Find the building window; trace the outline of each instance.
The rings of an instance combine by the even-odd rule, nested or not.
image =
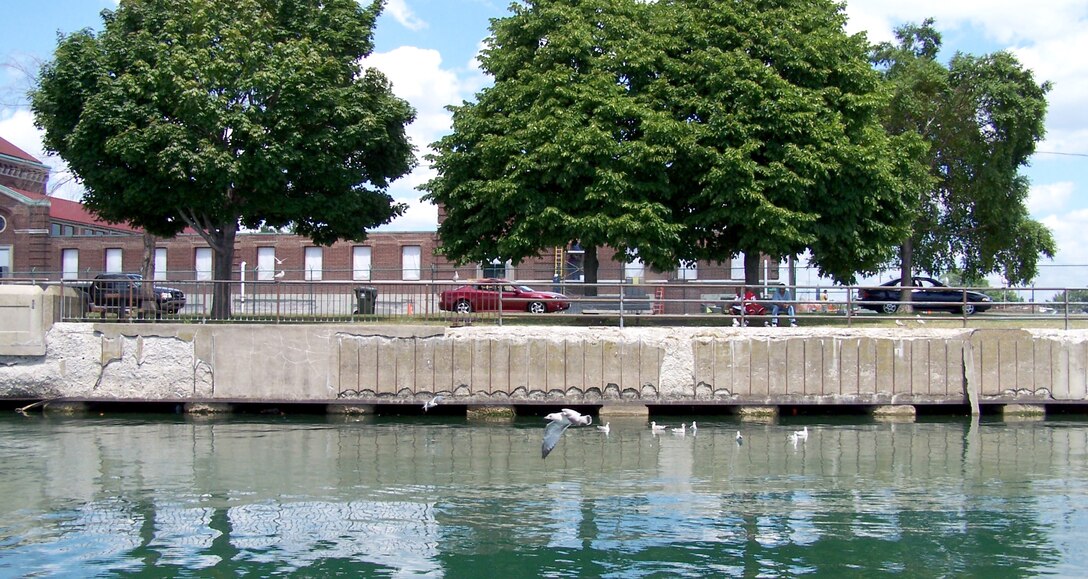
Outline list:
[[[0,215],[0,232],[2,232],[6,230],[7,226],[7,220],[4,215]]]
[[[105,251],[105,272],[110,273],[119,273],[123,271],[123,252],[121,248],[107,248]]]
[[[275,247],[257,247],[257,281],[272,281],[274,278],[276,265],[278,261],[275,256]]]
[[[70,248],[61,250],[62,274],[62,279],[67,280],[74,280],[79,278],[79,271],[78,256],[79,252],[78,249]]]
[[[62,230],[63,232],[63,236],[74,236],[75,230],[73,226],[68,225],[64,225]]]
[[[209,248],[196,248],[194,253],[195,271],[195,276],[197,281],[209,281],[213,279],[212,270],[212,250]]]
[[[359,281],[371,280],[371,269],[372,249],[368,246],[354,246],[352,252],[352,268],[353,270],[352,279]]]
[[[628,252],[629,259],[633,260],[624,264],[624,277],[629,281],[636,283],[643,281],[645,273],[645,268],[643,263],[637,254],[637,250],[629,249]]]
[[[154,259],[154,273],[153,278],[154,280],[163,281],[167,279],[167,252],[166,248],[155,248]]]
[[[52,236],[57,237],[61,235],[61,225],[53,222],[50,226],[50,231]]]
[[[11,246],[0,246],[0,277],[7,277],[11,275],[12,269],[12,250]]]
[[[504,262],[494,258],[491,262],[485,262],[480,264],[481,273],[481,277],[488,278],[508,278],[512,277],[510,263],[509,261]]]
[[[690,265],[681,264],[677,270],[677,279],[682,280],[694,280],[698,279],[697,270],[697,265],[693,263]]]
[[[305,279],[308,281],[318,281],[322,280],[323,259],[323,248],[319,247],[306,247],[304,255]]]
[[[421,246],[402,246],[402,279],[406,281],[415,281],[421,279]]]

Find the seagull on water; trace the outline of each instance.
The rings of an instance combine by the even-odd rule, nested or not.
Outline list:
[[[655,423],[657,422],[651,421],[651,430],[654,432],[661,432],[665,431],[668,427],[665,425],[659,425]]]
[[[588,415],[584,415],[571,409],[562,409],[561,411],[549,414],[545,416],[545,420],[549,421],[546,426],[542,446],[542,458],[546,458],[558,443],[562,434],[571,426],[589,426],[592,422],[592,417]]]
[[[806,441],[808,437],[808,430],[806,425],[803,429],[799,431],[795,431],[789,435],[790,440],[795,444],[800,441]]]
[[[738,446],[743,445],[744,438],[740,431],[737,431],[736,436],[735,438],[738,445]]]
[[[696,434],[698,428],[696,423],[697,422],[693,421],[690,427],[692,434]]]
[[[598,425],[596,428],[606,434],[610,434],[610,424],[611,423],[607,422],[603,425]]]
[[[677,428],[671,428],[673,433],[678,435],[682,435],[686,434],[686,423],[682,423],[681,427]]]
[[[439,403],[444,397],[440,395],[436,395],[428,401],[424,403],[422,407],[425,413],[431,408],[436,407]]]

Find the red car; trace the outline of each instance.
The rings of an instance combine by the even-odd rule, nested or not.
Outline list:
[[[539,313],[563,311],[570,308],[570,299],[559,293],[535,290],[523,285],[518,285],[503,279],[483,279],[452,289],[443,291],[440,296],[439,309],[444,310],[465,313],[477,311],[498,311],[501,303],[501,311]]]

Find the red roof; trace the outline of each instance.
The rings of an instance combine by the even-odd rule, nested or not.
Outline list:
[[[78,202],[56,197],[50,197],[50,218],[60,220],[93,226],[138,233],[142,233],[142,230],[133,227],[126,223],[112,224],[102,220],[87,210],[83,204]]]
[[[13,144],[2,137],[0,137],[0,154],[32,162],[40,165],[42,161],[40,161]]]

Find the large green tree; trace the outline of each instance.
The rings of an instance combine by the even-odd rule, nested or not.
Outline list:
[[[833,1],[759,0],[726,3],[707,0],[662,0],[652,3],[635,0],[535,0],[512,6],[513,16],[495,20],[482,64],[495,83],[477,95],[477,102],[453,107],[453,132],[435,145],[434,165],[439,175],[424,186],[429,198],[446,206],[446,219],[439,228],[445,252],[456,260],[518,259],[577,238],[585,246],[609,245],[661,270],[701,259],[723,261],[744,252],[752,265],[763,254],[781,258],[808,250],[822,272],[846,281],[887,261],[889,250],[903,235],[902,168],[917,140],[907,136],[891,141],[878,121],[882,98],[878,76],[869,65],[865,38],[845,35],[842,8]],[[587,256],[587,281],[594,281],[592,253]]]
[[[675,119],[687,124],[675,140],[673,160],[664,169],[674,190],[669,204],[682,228],[678,251],[682,259],[719,259],[744,251],[746,282],[755,283],[761,254],[780,259],[807,251],[821,273],[845,282],[878,269],[903,231],[904,189],[909,186],[912,166],[910,152],[920,147],[912,136],[889,139],[879,122],[884,97],[878,76],[867,62],[868,44],[863,35],[847,36],[842,5],[833,1],[759,0],[726,3],[709,0],[663,0],[657,4],[663,16],[655,20],[665,74],[650,87],[655,99],[671,110]]]
[[[47,148],[62,155],[86,187],[85,205],[106,220],[129,223],[159,236],[174,236],[189,226],[203,236],[213,250],[214,279],[221,283],[231,279],[235,238],[240,227],[293,225],[296,231],[320,244],[365,237],[366,229],[388,222],[405,209],[387,194],[388,183],[410,171],[415,158],[404,128],[415,117],[410,105],[393,95],[387,79],[375,70],[362,70],[359,60],[373,51],[372,32],[383,2],[377,0],[364,8],[355,0],[121,0],[116,11],[103,11],[104,29],[99,33],[87,30],[61,38],[52,61],[44,66],[30,100]],[[230,315],[230,287],[225,283],[215,284],[213,316],[221,319]]]
[[[1029,183],[1019,171],[1028,163],[1038,141],[1043,137],[1048,83],[1039,83],[1009,52],[977,56],[956,53],[946,65],[938,60],[942,38],[931,18],[920,25],[908,24],[896,30],[897,41],[878,44],[872,51],[872,61],[879,67],[893,95],[885,112],[885,126],[891,134],[918,134],[927,144],[917,161],[926,167],[928,177],[908,200],[913,211],[909,231],[899,243],[898,261],[904,278],[919,270],[937,273],[958,269],[973,280],[998,272],[1011,284],[1029,283],[1037,274],[1040,256],[1052,257],[1056,249],[1051,233],[1040,223],[1030,218],[1026,205]]]
[[[478,93],[476,102],[453,107],[453,131],[433,145],[437,153],[430,157],[439,175],[423,186],[428,198],[445,206],[445,218],[439,228],[444,254],[457,261],[521,260],[551,246],[564,246],[577,239],[586,251],[586,283],[596,282],[596,248],[607,245],[622,252],[636,247],[643,262],[660,267],[674,267],[678,228],[661,200],[668,185],[659,168],[668,161],[668,152],[645,140],[642,125],[667,115],[637,98],[639,68],[653,60],[647,23],[650,6],[630,0],[532,0],[511,6],[512,15],[493,21],[487,45],[481,56],[481,68],[494,77],[494,84]]]

